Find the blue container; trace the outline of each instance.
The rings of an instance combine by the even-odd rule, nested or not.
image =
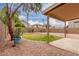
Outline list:
[[[19,44],[21,39],[22,38],[13,38],[14,40],[14,44]]]

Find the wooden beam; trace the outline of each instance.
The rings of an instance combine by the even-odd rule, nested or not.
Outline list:
[[[49,12],[56,9],[57,8],[67,3],[60,3],[60,4],[53,8],[44,13],[44,15],[48,15]],[[51,8],[53,6],[48,7]]]
[[[64,23],[64,36],[66,39],[66,20]]]
[[[47,16],[47,36],[49,36],[49,16]]]

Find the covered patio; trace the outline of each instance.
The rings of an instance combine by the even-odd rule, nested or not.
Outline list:
[[[55,4],[49,7],[48,9],[44,10],[43,14],[47,16],[48,18],[48,22],[49,22],[49,17],[55,18],[59,20],[64,22],[64,37],[66,38],[63,38],[54,42],[51,42],[50,44],[62,49],[63,49],[74,52],[74,53],[78,53],[79,55],[79,47],[78,49],[79,45],[79,39],[78,41],[79,37],[79,34],[75,35],[77,34],[73,34],[73,35],[66,32],[67,28],[66,30],[67,26],[66,28],[66,22],[69,21],[79,19],[79,3],[60,3],[58,4],[59,3]],[[49,27],[48,28],[48,32],[47,32],[49,35]],[[59,35],[61,34],[58,35],[63,36],[63,34]],[[49,23],[46,24],[50,25],[49,24]],[[70,36],[72,37],[67,37]],[[55,35],[57,35],[56,33]],[[50,34],[51,34],[51,33],[50,32]],[[53,34],[52,33],[52,35],[53,35]],[[68,35],[67,36],[67,34],[68,34]]]
[[[43,11],[43,14],[47,16],[48,20],[48,23],[47,23],[49,27],[49,17],[55,18],[59,20],[64,22],[64,36],[66,39],[66,34],[67,34],[66,30],[67,26],[66,27],[66,22],[69,21],[77,19],[79,19],[79,4],[77,3],[55,3],[55,4],[51,6],[47,9]],[[48,31],[47,31],[49,34],[49,28],[48,26]]]

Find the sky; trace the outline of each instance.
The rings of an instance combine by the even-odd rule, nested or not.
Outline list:
[[[29,17],[29,21],[28,21],[30,25],[39,24],[41,24],[42,25],[47,23],[47,16],[44,15],[40,12],[36,13],[34,12],[30,12],[29,15],[28,19]],[[60,27],[64,27],[64,23],[53,18],[51,18],[50,17],[49,22],[51,26]],[[26,17],[26,13],[25,12],[21,12],[19,15],[19,19],[21,20],[25,20],[23,21],[27,22]],[[48,8],[48,7],[52,5],[51,3],[45,3],[43,4],[42,5],[42,11]],[[2,8],[4,4],[0,3],[0,10]],[[53,2],[53,4],[54,4],[54,3]]]
[[[46,25],[47,18],[44,14],[43,16],[41,12],[40,14],[40,12],[36,14],[37,13],[31,12],[30,13],[29,18],[29,22],[31,25],[36,24],[42,24],[42,26],[44,22]],[[22,20],[26,20],[26,13],[23,13],[18,17]],[[46,9],[48,6],[53,5],[51,4],[45,3],[47,4],[43,4],[42,11]]]
[[[31,12],[29,16],[29,21],[30,25],[39,24],[41,24],[42,25],[47,23],[47,18],[44,14],[43,16],[42,13],[39,13],[37,14],[33,12]],[[54,26],[58,28],[63,28],[64,27],[64,23],[63,22],[53,18],[50,18],[49,20],[49,24],[53,27]],[[48,8],[48,7],[52,5],[51,3],[45,3],[47,4],[43,4],[42,11],[43,11]],[[26,20],[26,15],[23,14],[18,17],[22,20]]]

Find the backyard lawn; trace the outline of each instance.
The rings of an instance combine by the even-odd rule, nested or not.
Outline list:
[[[49,37],[45,34],[37,34],[39,33],[35,34],[36,33],[32,34],[26,34],[26,33],[22,35],[22,38],[32,40],[37,41],[41,41],[46,43],[50,43],[49,42],[57,40],[61,38],[62,37],[60,37],[53,35],[49,35]]]

